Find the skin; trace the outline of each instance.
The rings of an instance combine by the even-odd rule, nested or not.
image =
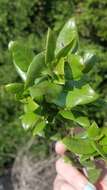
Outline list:
[[[69,164],[65,163],[63,159],[61,157],[56,163],[56,170],[57,174],[56,178],[54,182],[54,189],[52,190],[84,190],[85,184],[86,186],[89,182],[87,178],[84,174],[83,176],[76,168]],[[107,190],[107,167],[103,161],[99,160],[96,163],[97,167],[101,168],[102,172],[100,179],[94,184],[97,190]],[[60,142],[57,142],[55,148],[56,153],[60,155],[61,156],[63,156],[66,151],[66,149],[64,145]]]

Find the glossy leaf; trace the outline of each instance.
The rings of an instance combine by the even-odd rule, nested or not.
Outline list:
[[[39,98],[41,101],[43,98],[43,96],[46,98],[47,102],[54,102],[54,98],[55,100],[61,92],[62,90],[62,86],[57,84],[46,81],[45,81],[41,82],[41,83],[30,88],[30,93],[32,97],[32,98],[37,100]]]
[[[33,101],[31,97],[29,97],[25,100],[24,105],[24,111],[27,112],[32,112],[36,110],[39,106],[36,102]]]
[[[96,139],[100,138],[100,136],[101,132],[100,134],[101,130],[96,123],[97,122],[93,122],[91,126],[89,128],[87,132],[88,132],[88,134],[89,138]]]
[[[37,123],[33,131],[33,136],[40,135],[41,135],[41,134],[45,128],[46,126],[46,122],[44,121],[40,121],[42,122]]]
[[[33,127],[37,121],[37,120],[41,117],[32,112],[27,112],[27,113],[21,116],[22,125],[24,129],[29,129],[29,127]]]
[[[77,38],[77,31],[75,22],[74,18],[69,19],[68,21],[64,26],[60,32],[58,38],[57,37],[56,49],[55,54],[57,55],[61,50],[62,49],[66,46],[74,39],[76,40]]]
[[[43,97],[43,95],[47,92],[48,84],[49,84],[48,81],[44,81],[40,83],[29,88],[31,89],[29,89],[31,97],[36,100],[42,101]]]
[[[105,154],[102,147],[103,146],[99,146],[101,145],[96,142],[92,141],[91,140],[91,144],[93,147],[99,154],[102,158],[106,160]]]
[[[73,77],[71,68],[68,62],[65,62],[64,67],[64,74],[65,82],[65,87],[67,84],[68,83],[73,81]]]
[[[7,91],[12,93],[15,94],[22,94],[24,90],[24,85],[21,83],[11,83],[5,86],[5,87]]]
[[[91,144],[89,140],[85,139],[77,139],[70,137],[65,137],[62,141],[66,146],[68,150],[70,150],[72,152],[79,154],[84,154],[82,155],[87,154],[92,154],[94,151],[95,153],[95,151]]]
[[[34,56],[34,55],[31,49],[30,49],[25,45],[21,42],[19,41],[11,41],[9,44],[9,48],[12,53],[14,63],[21,71],[26,72],[27,72],[27,70]]]
[[[54,83],[49,83],[48,86],[47,91],[45,93],[45,97],[48,103],[49,102],[53,102],[54,104],[54,100],[61,94],[62,90],[62,86]]]
[[[58,79],[57,80],[59,84],[64,84],[65,83],[64,76],[64,58],[61,58],[57,64],[54,70],[54,73],[57,75]]]
[[[54,58],[54,54],[56,43],[56,37],[53,31],[49,28],[48,31],[46,45],[46,52],[45,61],[48,66],[52,68],[52,67],[51,63],[52,65],[51,61],[52,62]]]
[[[83,60],[84,68],[83,72],[85,73],[89,72],[94,65],[95,65],[96,61],[96,57],[93,53],[89,52],[88,52],[84,55]]]
[[[98,94],[96,94],[94,90],[89,86],[91,85],[86,84],[88,85],[85,85],[79,89],[80,88],[74,88],[74,89],[73,91],[69,91],[66,99],[66,107],[68,108],[72,108],[78,105],[82,105],[90,103],[94,101],[98,98]]]
[[[58,106],[62,108],[64,108],[66,103],[66,99],[67,93],[65,92],[61,92],[63,93],[60,93],[58,97],[55,98],[52,102]]]
[[[77,116],[70,111],[60,111],[59,114],[60,114],[66,119],[72,120],[73,121],[84,127],[89,127],[90,123],[87,117],[83,116]]]
[[[68,57],[68,61],[70,65],[72,72],[73,78],[75,79],[80,77],[84,74],[82,72],[83,68],[84,64],[83,66],[83,61],[81,57],[79,55],[69,54]]]
[[[28,69],[27,73],[27,77],[25,85],[26,87],[31,86],[34,84],[34,80],[41,75],[42,72],[45,67],[45,57],[43,52],[35,56],[33,60]]]
[[[57,62],[63,57],[66,57],[70,50],[73,50],[74,44],[75,41],[73,39],[71,42],[62,48],[56,56]]]

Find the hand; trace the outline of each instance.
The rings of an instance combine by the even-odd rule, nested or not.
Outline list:
[[[95,185],[95,186],[90,183],[85,175],[82,175],[76,168],[71,165],[64,162],[62,158],[56,162],[56,168],[57,174],[56,178],[54,182],[54,190],[97,190],[95,189],[102,190],[107,190],[107,167],[105,167],[105,164],[101,160],[97,162],[97,164],[101,169],[102,167],[102,175],[101,177]],[[57,154],[63,155],[65,153],[66,149],[64,145],[59,142],[57,144],[56,142],[56,147],[55,147]]]

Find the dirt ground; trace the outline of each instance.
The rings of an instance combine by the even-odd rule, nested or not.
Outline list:
[[[53,188],[53,183],[56,173],[55,168],[55,164],[56,158],[54,155],[44,160],[38,160],[30,159],[32,158],[28,156],[30,155],[27,155],[23,156],[23,159],[19,159],[22,157],[19,157],[17,158],[12,171],[12,179],[14,190],[52,190]]]
[[[44,160],[32,160],[30,156],[28,155],[23,155],[23,157],[21,156],[17,157],[16,161],[15,162],[11,171],[10,170],[0,177],[0,190],[52,190],[53,188],[53,182],[56,174],[55,169],[55,164],[56,158],[54,155]]]

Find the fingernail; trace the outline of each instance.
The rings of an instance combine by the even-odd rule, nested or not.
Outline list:
[[[85,186],[84,190],[97,190],[95,186],[93,184],[89,183]]]

